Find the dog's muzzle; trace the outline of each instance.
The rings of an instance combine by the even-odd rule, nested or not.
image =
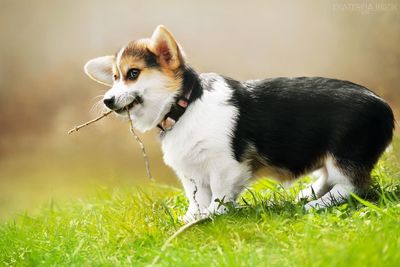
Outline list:
[[[121,108],[116,109],[115,102],[115,97],[107,98],[109,99],[104,99],[103,102],[107,108],[108,108],[118,113],[120,113],[126,110],[126,109],[130,109],[139,104],[142,104],[143,102],[143,101],[142,97],[138,96],[136,96],[132,101],[123,107]]]

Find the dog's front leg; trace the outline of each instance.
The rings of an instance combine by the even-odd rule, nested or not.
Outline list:
[[[209,213],[214,214],[222,214],[227,212],[229,205],[236,206],[236,200],[238,196],[246,185],[251,176],[251,172],[246,168],[240,165],[232,164],[232,165],[222,168],[211,175],[210,183],[212,192],[211,203],[207,209]]]
[[[185,193],[189,201],[189,206],[187,211],[183,218],[184,221],[189,222],[194,220],[205,214],[205,212],[211,201],[211,193],[210,186],[199,180],[192,179],[179,175],[181,179],[183,187],[184,187]]]

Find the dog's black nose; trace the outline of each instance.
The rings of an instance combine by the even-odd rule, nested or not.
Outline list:
[[[106,107],[109,107],[107,108],[113,109],[114,107],[115,97],[111,97],[111,98],[104,99],[103,101]]]

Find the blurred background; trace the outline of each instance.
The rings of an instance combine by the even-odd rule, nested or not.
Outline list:
[[[389,102],[398,117],[400,98],[400,2],[396,0],[306,1],[251,1],[246,3],[237,1],[124,1],[74,0],[66,1],[50,0],[26,1],[0,0],[0,220],[26,210],[31,211],[41,203],[84,196],[100,187],[126,187],[147,182],[143,160],[139,148],[129,132],[127,123],[111,116],[70,136],[66,134],[69,129],[98,115],[100,109],[95,105],[107,88],[90,80],[83,72],[84,63],[94,57],[114,53],[128,41],[149,36],[158,24],[164,24],[171,30],[184,49],[191,64],[200,72],[215,72],[243,80],[281,76],[324,76],[350,80],[370,88]],[[155,131],[141,136],[146,144],[154,175],[159,182],[179,186],[174,175],[163,163]]]

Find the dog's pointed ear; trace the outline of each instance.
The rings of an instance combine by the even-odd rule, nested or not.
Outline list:
[[[112,86],[113,82],[113,70],[112,70],[115,58],[114,56],[104,56],[102,57],[98,57],[88,61],[85,65],[84,68],[85,73],[92,79],[100,83],[105,85]]]
[[[151,38],[149,47],[150,51],[154,53],[160,60],[160,64],[173,70],[177,69],[183,62],[183,57],[180,48],[172,34],[168,31],[166,27],[160,24],[155,30]]]

